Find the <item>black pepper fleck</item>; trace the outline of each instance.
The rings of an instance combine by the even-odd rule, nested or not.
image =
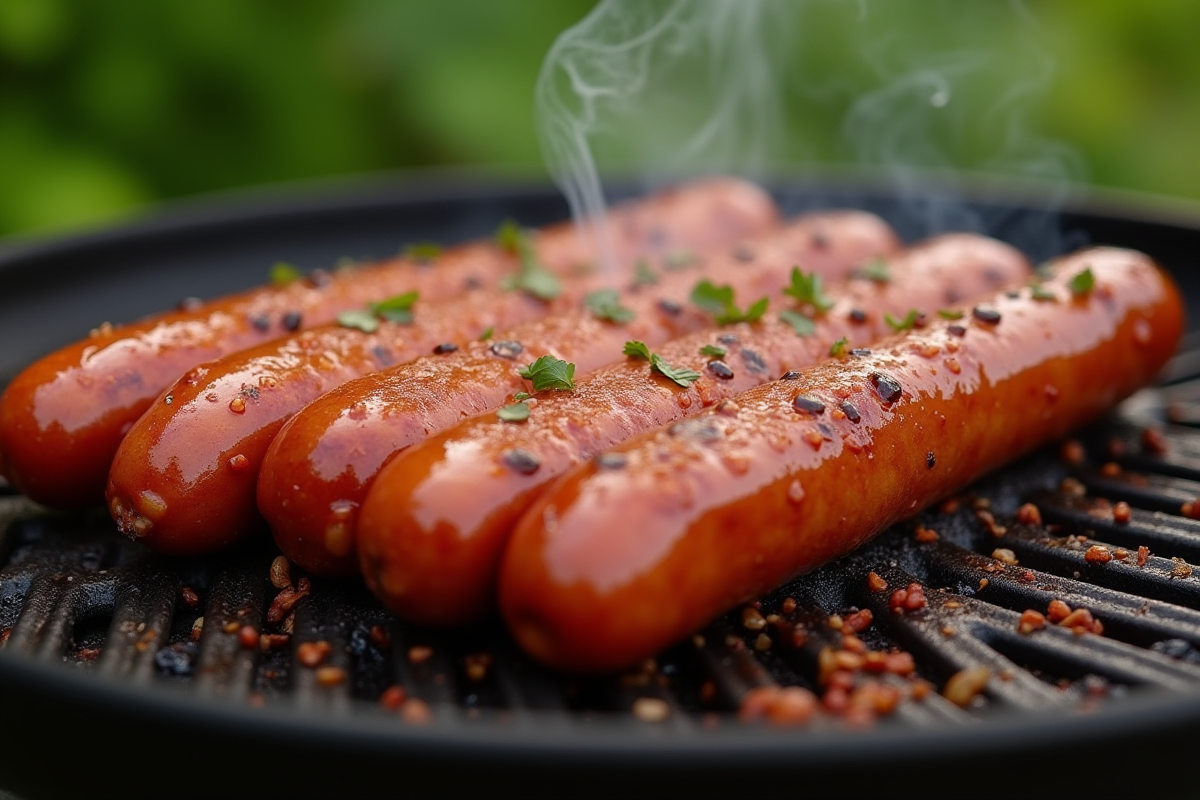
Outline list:
[[[865,323],[867,320],[867,314],[863,311],[859,309],[853,309],[849,312],[848,316],[851,322],[859,324]]]
[[[433,354],[446,354],[454,352],[459,349],[457,345],[453,343],[440,343],[433,348]]]
[[[283,327],[290,332],[294,332],[300,328],[302,321],[302,316],[300,312],[296,311],[288,311],[283,318]]]
[[[965,336],[967,331],[965,327],[960,325],[955,324],[947,327],[947,332],[950,334],[960,338]]]
[[[719,343],[728,345],[737,344],[739,340],[736,334],[726,333],[718,336],[717,340]]]
[[[936,459],[935,454],[930,450],[926,455],[926,462],[927,468],[932,469],[936,463]]]
[[[491,345],[490,350],[494,355],[511,360],[516,358],[519,354],[523,352],[523,345],[515,341],[497,341]]]
[[[743,350],[740,354],[743,362],[749,371],[755,374],[764,374],[767,370],[767,366],[761,357],[757,352],[750,350]]]
[[[377,344],[371,348],[371,353],[375,360],[384,367],[391,366],[394,362],[391,351],[386,348],[382,345]]]
[[[753,249],[748,246],[749,245],[738,245],[733,251],[733,258],[739,262],[746,263],[753,261],[755,259],[756,255]]]
[[[535,456],[527,451],[519,449],[514,449],[505,452],[502,457],[503,462],[510,468],[519,474],[528,475],[535,473],[540,468],[540,462]]]
[[[261,332],[266,332],[270,327],[270,318],[265,314],[258,314],[250,317],[250,324],[257,330]]]
[[[680,421],[667,428],[670,435],[683,437],[697,442],[711,442],[720,440],[723,436],[721,431],[711,420],[696,418]]]
[[[729,380],[734,377],[734,373],[732,369],[722,361],[718,360],[714,360],[707,363],[707,370],[716,377],[723,380]]]
[[[249,384],[243,383],[240,390],[241,395],[255,401],[259,399],[260,395],[258,387]]]
[[[861,421],[861,415],[855,405],[848,400],[846,400],[840,404],[839,408],[851,422],[856,424]]]
[[[466,278],[464,282],[464,288],[467,290],[472,290],[480,288],[482,285],[482,281],[476,276],[473,275]]]
[[[797,371],[792,370],[784,373],[780,378],[780,380],[795,380],[801,378],[801,373]]]
[[[658,307],[663,311],[671,315],[679,315],[682,311],[682,306],[677,302],[667,299],[663,299],[658,302]]]
[[[866,357],[871,355],[871,350],[866,348],[854,348],[849,351],[850,355],[858,357]]]
[[[998,324],[1001,320],[1001,314],[993,308],[981,306],[975,306],[972,310],[972,314],[974,318],[984,323],[993,325]]]
[[[596,462],[599,467],[606,469],[620,469],[625,467],[628,463],[627,457],[619,453],[602,453],[596,457]]]
[[[177,304],[177,308],[179,311],[190,312],[196,311],[203,305],[203,301],[200,298],[188,296],[179,300]]]
[[[793,401],[793,409],[799,412],[814,414],[820,414],[824,412],[825,406],[823,402],[817,398],[811,395],[802,394],[796,397]]]
[[[880,372],[872,372],[869,377],[872,384],[881,398],[888,403],[892,403],[899,399],[902,393],[902,389],[898,381],[890,376]]]

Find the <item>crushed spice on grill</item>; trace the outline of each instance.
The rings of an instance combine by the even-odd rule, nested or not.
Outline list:
[[[238,636],[239,646],[245,649],[250,649],[257,648],[259,643],[259,633],[253,626],[245,625],[238,628]]]
[[[417,664],[425,663],[431,659],[433,655],[433,648],[425,645],[415,645],[410,647],[407,653],[407,657],[410,663]]]
[[[867,577],[867,582],[869,590],[873,592],[882,592],[887,590],[888,584],[884,579],[872,570]]]
[[[386,709],[395,711],[400,709],[407,699],[407,693],[403,687],[395,684],[390,686],[381,694],[379,702],[380,706]]]
[[[1148,547],[1139,545],[1137,555],[1137,567],[1144,567],[1146,564],[1150,555],[1150,551]]]
[[[1091,564],[1102,564],[1107,563],[1112,560],[1112,554],[1107,548],[1101,545],[1095,545],[1088,548],[1084,555],[1085,561]]]
[[[187,607],[194,608],[199,604],[199,596],[197,592],[189,586],[184,585],[180,589],[180,598]]]
[[[315,675],[316,680],[319,685],[329,687],[340,685],[346,680],[347,674],[344,668],[336,666],[322,666],[317,669]]]
[[[280,555],[274,558],[270,566],[269,573],[270,582],[275,589],[282,589],[292,586],[292,581],[290,575],[290,562],[286,556]]]
[[[1191,576],[1193,571],[1191,566],[1181,557],[1172,557],[1173,566],[1171,572],[1171,577],[1186,578]]]
[[[935,530],[918,524],[914,533],[914,539],[919,542],[924,543],[931,543],[939,540],[939,533]]]
[[[1112,515],[1114,521],[1121,524],[1126,524],[1130,522],[1132,515],[1132,510],[1129,504],[1124,501],[1119,501],[1113,506]]]
[[[1022,524],[1034,526],[1039,526],[1043,523],[1039,508],[1035,504],[1027,502],[1020,506],[1017,512],[1017,520]]]
[[[1018,623],[1018,631],[1023,634],[1029,634],[1037,630],[1043,629],[1046,624],[1046,617],[1038,611],[1031,609],[1027,609],[1022,614]]]
[[[302,666],[313,669],[321,665],[332,652],[332,646],[328,641],[322,640],[302,642],[298,645],[296,651],[297,660]]]

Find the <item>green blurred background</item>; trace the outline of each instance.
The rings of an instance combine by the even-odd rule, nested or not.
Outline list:
[[[546,176],[534,126],[534,86],[542,60],[558,34],[589,14],[591,0],[0,0],[0,236],[52,235],[106,223],[150,209],[164,200],[235,188],[322,177],[436,166],[489,169],[536,177]],[[782,143],[769,152],[769,167],[878,162],[893,157],[923,165],[1028,175],[1064,170],[1071,180],[1200,200],[1200,3],[1193,0],[1046,0],[1022,6],[999,2],[788,0],[764,18],[761,30],[787,39],[771,45],[782,80]],[[888,81],[930,71],[951,75],[954,93],[945,113],[891,125],[894,109],[912,101],[905,91],[887,93]],[[603,154],[613,165],[633,166],[656,155],[629,151],[630,129],[620,125]],[[683,96],[686,73],[628,117],[647,127],[666,98]],[[689,125],[696,103],[683,102],[670,116]],[[873,91],[884,100],[872,111],[858,102]]]

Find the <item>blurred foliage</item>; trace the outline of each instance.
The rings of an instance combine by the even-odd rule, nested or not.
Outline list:
[[[56,232],[104,222],[167,198],[295,179],[432,165],[505,167],[531,174],[545,174],[534,126],[534,84],[543,58],[559,33],[585,17],[595,4],[587,0],[0,0],[0,235]],[[787,0],[788,9],[805,5],[803,17],[786,23],[787,108],[783,109],[787,147],[769,154],[777,163],[879,162],[893,149],[921,164],[1038,174],[1043,151],[1022,151],[1029,141],[1061,140],[1086,167],[1070,176],[1106,185],[1200,199],[1200,46],[1200,3],[1189,0],[1044,0],[1023,6],[994,2],[969,3],[971,15],[945,13],[946,3],[839,0]],[[922,79],[932,68],[954,76],[955,100],[943,115],[887,124],[895,106],[913,100],[903,91],[886,91],[888,76],[915,76],[914,91],[930,93]],[[1017,113],[1000,101],[1015,84],[1031,89]],[[875,91],[883,104],[864,107],[861,96]],[[1014,120],[1020,120],[1023,145],[1012,142]],[[665,106],[678,93],[671,89],[654,101]],[[768,17],[763,30],[778,35],[780,25]],[[971,56],[977,40],[986,58]]]

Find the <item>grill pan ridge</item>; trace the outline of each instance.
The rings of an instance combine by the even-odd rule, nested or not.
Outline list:
[[[760,649],[739,608],[658,656],[652,669],[612,678],[576,678],[551,673],[522,656],[497,622],[448,633],[424,629],[392,619],[355,580],[312,580],[311,593],[297,601],[291,635],[254,648],[239,645],[241,627],[279,634],[269,616],[279,593],[268,578],[275,549],[260,541],[208,559],[159,558],[117,535],[103,510],[79,514],[47,513],[0,484],[0,788],[22,796],[456,796],[471,790],[497,796],[726,795],[737,790],[829,790],[841,793],[1115,796],[1156,784],[1181,796],[1200,796],[1185,760],[1200,729],[1200,568],[1200,522],[1180,513],[1200,492],[1200,338],[1191,333],[1158,385],[1130,399],[1112,417],[1075,435],[1070,452],[1057,442],[970,487],[953,506],[931,509],[852,554],[763,598],[761,612],[803,625],[805,641]],[[535,225],[565,216],[565,206],[547,186],[403,182],[350,189],[321,203],[285,201],[250,210],[225,201],[102,234],[0,253],[0,279],[14,290],[0,305],[5,342],[23,341],[0,360],[0,384],[30,359],[77,336],[111,297],[116,320],[151,312],[189,294],[217,294],[256,282],[276,259],[314,269],[346,256],[384,255],[411,241],[455,241],[486,234],[507,216]],[[863,728],[823,717],[800,729],[739,722],[738,700],[755,686],[798,685],[818,690],[823,647],[837,643],[828,619],[869,608],[875,622],[860,634],[872,650],[902,649],[936,691],[958,671],[986,666],[992,677],[984,693],[962,708],[935,692]],[[1082,202],[1054,211],[993,190],[962,202],[990,233],[1041,259],[1054,254],[1048,241],[1030,237],[1051,219],[1066,241],[1135,247],[1151,255],[1175,275],[1193,311],[1200,302],[1200,219],[1157,221],[1138,204]],[[869,182],[796,181],[772,187],[787,212],[840,205],[876,210],[912,241],[933,231],[914,217],[905,198]],[[1102,637],[1052,625],[1031,635],[1017,633],[1021,614],[1056,600],[1090,611],[1105,626]],[[873,571],[894,587],[920,583],[930,601],[924,612],[896,616],[866,582]],[[325,666],[343,669],[346,680],[333,683],[299,662],[302,643],[331,644]],[[401,713],[381,707],[380,696],[394,684],[419,701]],[[1095,543],[1126,550],[1128,559],[1095,565],[1084,554]],[[1019,521],[1019,507],[1036,502],[1042,522]],[[1117,500],[1133,506],[1128,522],[1113,519]],[[916,541],[917,525],[937,530],[937,541]],[[1013,565],[993,557],[999,547],[1012,552]]]

